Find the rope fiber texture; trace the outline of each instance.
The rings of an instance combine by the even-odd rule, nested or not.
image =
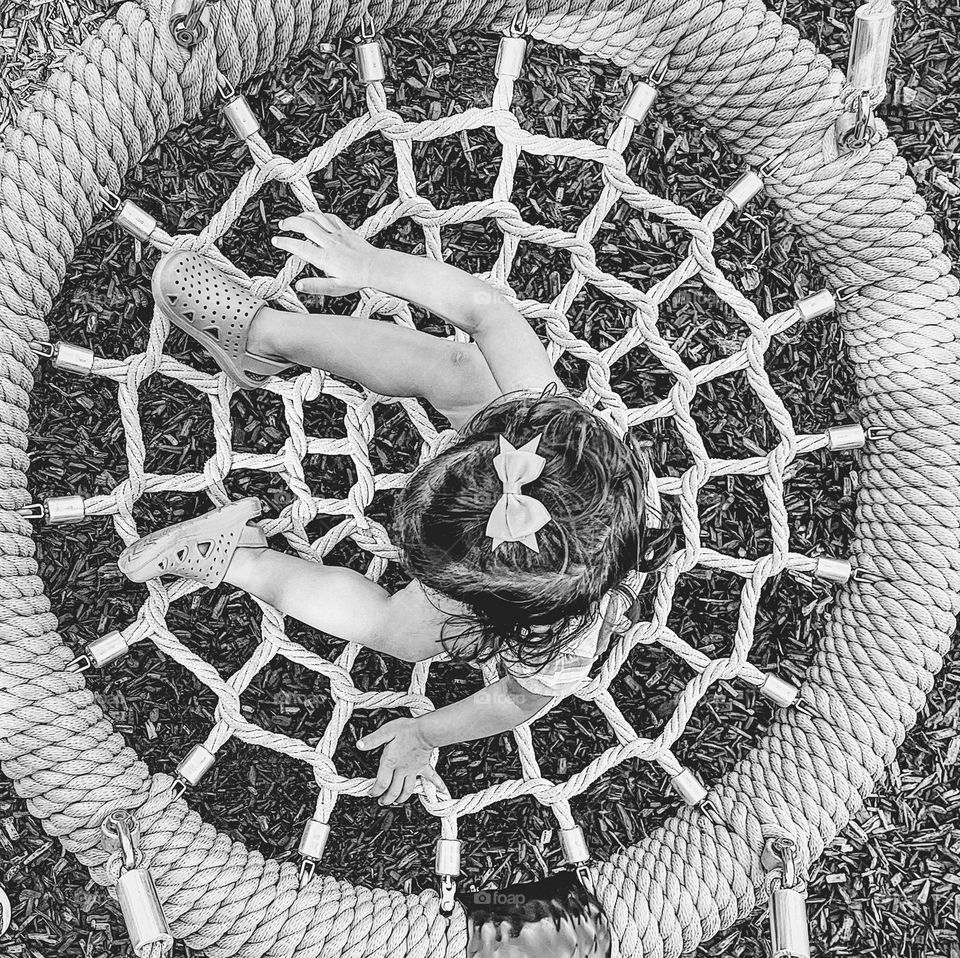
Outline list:
[[[830,285],[855,287],[840,313],[868,424],[895,428],[894,440],[864,456],[853,558],[880,583],[852,583],[841,592],[802,691],[806,709],[783,712],[761,744],[710,795],[720,817],[689,808],[642,842],[595,868],[597,892],[625,955],[680,955],[748,912],[765,893],[758,853],[774,829],[797,840],[806,866],[860,805],[920,710],[955,623],[957,580],[957,288],[933,227],[891,142],[840,156],[830,134],[841,105],[841,76],[758,3],[647,4],[529,7],[532,36],[602,56],[644,74],[670,54],[664,91],[757,165],[776,160],[765,186],[817,258]],[[674,420],[693,461],[682,478],[661,478],[649,491],[654,514],[662,496],[678,496],[685,543],[658,581],[654,616],[621,634],[602,672],[580,692],[606,716],[619,742],[562,783],[542,779],[527,728],[515,733],[525,778],[461,796],[428,796],[444,837],[456,837],[457,818],[512,796],[530,795],[553,809],[562,828],[572,826],[569,801],[620,760],[657,760],[671,776],[680,769],[670,749],[711,684],[736,677],[756,685],[764,678],[747,660],[762,583],[785,570],[810,571],[814,560],[789,552],[783,476],[796,456],[824,446],[823,436],[799,436],[764,372],[763,355],[772,338],[799,320],[796,309],[765,319],[721,274],[712,258],[713,234],[734,211],[726,198],[702,218],[633,184],[623,161],[634,123],[623,118],[605,145],[531,135],[510,112],[512,82],[500,79],[490,106],[415,125],[390,110],[382,84],[367,85],[367,111],[297,162],[275,154],[259,135],[249,142],[254,165],[200,235],[153,235],[157,247],[204,250],[255,293],[302,310],[290,286],[300,264],[290,261],[277,277],[245,277],[213,245],[266,182],[284,181],[306,208],[317,208],[309,178],[360,137],[382,134],[392,146],[398,168],[398,199],[376,211],[360,229],[371,237],[406,215],[422,226],[428,255],[442,257],[440,227],[493,216],[504,235],[500,254],[486,278],[510,295],[509,270],[521,240],[568,251],[574,269],[553,303],[516,302],[525,315],[546,325],[552,359],[566,351],[587,364],[585,399],[621,430],[657,418]],[[36,96],[7,137],[2,163],[0,310],[3,364],[3,653],[0,657],[0,759],[34,814],[105,883],[109,880],[98,824],[112,808],[134,809],[142,827],[142,847],[176,936],[211,955],[460,955],[467,945],[463,914],[443,920],[433,892],[414,897],[319,877],[301,890],[293,863],[266,861],[215,831],[172,794],[168,775],[151,776],[97,707],[80,677],[64,670],[73,655],[61,642],[37,573],[29,526],[12,511],[26,504],[26,413],[34,358],[26,343],[48,339],[44,319],[74,250],[97,213],[100,184],[117,191],[124,174],[165,133],[209,104],[224,73],[233,84],[285,60],[311,42],[355,31],[362,11],[324,3],[226,0],[211,9],[212,35],[186,60],[163,31],[169,4],[125,5]],[[282,397],[289,437],[278,451],[241,454],[230,447],[230,383],[186,366],[162,352],[169,327],[157,313],[145,351],[121,361],[98,359],[93,372],[117,382],[130,474],[110,495],[87,500],[88,515],[111,515],[125,543],[138,538],[133,509],[145,492],[206,491],[217,504],[227,500],[223,480],[232,469],[279,472],[295,501],[263,525],[303,556],[321,557],[347,537],[371,556],[368,574],[378,578],[395,554],[384,529],[363,514],[376,490],[402,486],[404,474],[374,475],[369,454],[378,397],[315,371],[266,386]],[[371,780],[342,778],[333,763],[337,741],[355,708],[427,708],[428,663],[415,666],[410,689],[362,693],[350,678],[356,646],[331,663],[288,639],[278,612],[263,605],[263,639],[252,659],[226,681],[166,630],[165,610],[196,586],[152,583],[138,618],[123,631],[129,642],[150,639],[218,695],[217,722],[204,744],[215,752],[233,735],[312,764],[320,790],[316,815],[326,820],[339,794],[365,794]],[[172,476],[148,474],[137,406],[139,388],[156,373],[204,393],[214,421],[217,451],[200,473]],[[276,653],[324,675],[337,705],[317,747],[252,726],[240,714],[239,695]],[[670,276],[645,293],[598,269],[591,241],[611,208],[624,201],[688,232],[690,257]],[[439,211],[417,192],[411,143],[482,126],[493,128],[504,149],[493,198]],[[527,224],[509,197],[520,151],[576,157],[600,165],[605,186],[594,208],[574,232]],[[749,330],[741,350],[712,365],[689,368],[658,332],[655,307],[695,272],[735,311]],[[767,455],[729,461],[710,459],[689,410],[699,385],[742,369],[780,436]],[[711,478],[732,474],[760,476],[771,513],[772,553],[755,561],[721,555],[701,546],[696,494]],[[710,661],[665,625],[678,577],[698,564],[742,577],[740,621],[730,657]],[[636,643],[658,641],[697,671],[657,739],[639,737],[606,689]],[[571,331],[566,312],[587,281],[631,306],[635,318],[622,340],[599,352]],[[507,29],[515,10],[460,4],[441,9],[369,7],[378,28]],[[611,381],[611,368],[629,349],[649,349],[676,380],[668,395],[642,408],[626,408]],[[303,471],[306,455],[349,455],[357,478],[345,499],[315,497]],[[344,403],[345,439],[305,434],[302,409],[322,394]],[[401,401],[429,457],[451,436],[436,432],[417,401]],[[358,311],[413,323],[405,303],[368,291]],[[311,542],[305,528],[318,513],[344,517],[327,535]]]

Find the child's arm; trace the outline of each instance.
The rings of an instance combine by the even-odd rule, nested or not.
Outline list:
[[[383,747],[377,777],[370,795],[379,798],[381,805],[404,803],[415,791],[418,775],[437,780],[429,762],[432,749],[495,735],[514,728],[532,718],[551,701],[550,697],[527,692],[510,675],[459,701],[416,718],[402,718],[387,723],[357,742],[359,748],[367,750]]]
[[[527,691],[510,675],[461,700],[417,718],[430,747],[440,747],[492,736],[511,730],[531,719],[551,701],[551,697]]]
[[[307,292],[336,295],[370,286],[425,307],[473,337],[502,393],[521,389],[541,390],[551,382],[562,388],[540,338],[521,314],[491,285],[453,266],[422,257],[373,247],[332,213],[299,214],[280,223],[282,228],[300,233],[304,240],[281,236],[274,239],[274,244],[321,269],[329,278],[301,281],[299,288]]]

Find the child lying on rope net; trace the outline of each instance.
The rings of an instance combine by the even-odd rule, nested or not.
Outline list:
[[[200,254],[176,250],[160,260],[153,277],[153,296],[164,315],[203,345],[237,384],[249,389],[296,364],[319,368],[385,395],[423,398],[448,419],[460,438],[414,471],[398,497],[397,534],[402,566],[413,581],[392,595],[358,572],[272,551],[256,523],[262,505],[252,496],[147,536],[127,548],[119,558],[120,569],[135,582],[173,574],[215,587],[225,580],[322,632],[413,663],[441,652],[477,667],[493,658],[501,679],[476,694],[422,716],[392,720],[357,743],[361,749],[384,748],[372,795],[385,805],[402,803],[414,793],[419,775],[439,783],[429,761],[433,748],[499,734],[537,717],[555,699],[575,692],[609,642],[611,598],[630,571],[652,572],[667,558],[672,537],[646,527],[644,497],[650,465],[630,436],[623,440],[560,383],[538,335],[507,299],[482,280],[443,262],[374,247],[333,214],[303,213],[279,224],[288,234],[271,241],[327,274],[297,282],[299,292],[345,296],[368,286],[418,304],[469,334],[474,342],[462,344],[388,322],[344,316],[282,312],[251,296]]]

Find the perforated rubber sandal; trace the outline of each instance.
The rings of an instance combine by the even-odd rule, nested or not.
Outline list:
[[[246,347],[250,324],[267,302],[251,295],[203,256],[189,251],[177,250],[162,257],[153,273],[152,290],[156,305],[170,321],[200,343],[234,382],[246,389],[258,388],[268,377],[279,374],[295,365],[248,353]]]
[[[142,582],[164,575],[173,575],[201,582],[209,588],[214,588],[222,582],[234,553],[238,547],[267,548],[267,540],[261,528],[246,523],[260,515],[261,503],[257,497],[247,497],[191,520],[185,521],[145,536],[124,550],[117,561],[120,569],[131,581]]]

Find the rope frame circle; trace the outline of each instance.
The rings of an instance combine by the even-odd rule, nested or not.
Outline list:
[[[710,127],[752,165],[772,164],[766,190],[801,236],[831,287],[855,287],[839,317],[857,380],[863,422],[895,429],[894,439],[863,456],[853,555],[857,564],[880,580],[849,584],[839,595],[802,689],[804,708],[779,715],[760,744],[716,787],[711,798],[722,822],[692,808],[596,869],[596,889],[624,955],[680,955],[746,914],[766,895],[759,853],[772,828],[795,839],[804,869],[858,809],[921,710],[953,631],[960,592],[960,482],[960,301],[941,242],[891,141],[846,154],[831,149],[830,132],[843,106],[842,75],[756,0],[636,0],[568,3],[544,0],[526,6],[528,32],[536,39],[575,48],[644,74],[670,56],[663,95]],[[35,358],[28,343],[50,337],[44,321],[78,243],[101,210],[101,186],[117,192],[126,172],[171,129],[210,105],[216,93],[216,63],[236,85],[322,40],[358,33],[364,13],[384,29],[508,30],[518,11],[512,4],[349,5],[321,0],[225,0],[211,9],[211,36],[186,60],[165,29],[171,0],[127,3],[67,60],[18,118],[0,155],[0,253],[0,355],[2,382],[2,617],[0,621],[0,760],[33,814],[104,883],[109,882],[98,823],[113,808],[135,809],[144,833],[143,851],[177,938],[211,955],[462,955],[468,943],[463,913],[440,917],[436,897],[363,888],[323,876],[300,890],[295,864],[267,861],[214,829],[171,794],[169,776],[151,775],[97,706],[81,677],[65,669],[74,654],[63,644],[37,571],[30,527],[14,510],[27,504],[27,410]]]

